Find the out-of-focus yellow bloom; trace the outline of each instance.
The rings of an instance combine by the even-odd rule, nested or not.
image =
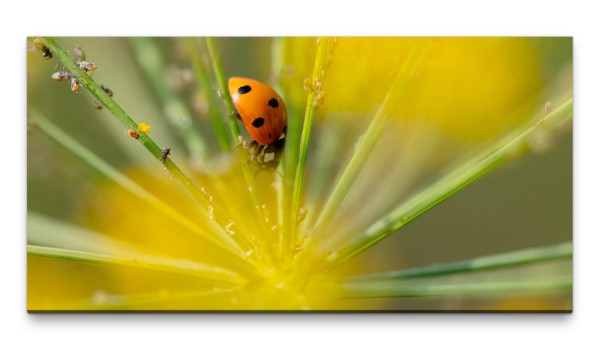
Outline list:
[[[332,293],[322,288],[333,278],[310,272],[310,263],[278,270],[256,267],[261,279],[252,279],[239,290],[232,290],[193,278],[115,266],[110,268],[33,258],[30,263],[28,293],[30,310],[83,310],[87,309],[170,310],[257,310],[348,309],[364,307],[332,300]],[[241,271],[231,255],[218,250],[214,245],[171,218],[165,213],[110,181],[100,183],[89,192],[83,202],[77,224],[85,227],[128,247],[128,251],[108,249],[108,254],[137,257],[141,254],[167,259],[182,260],[223,267],[235,272]],[[240,226],[237,231],[251,238],[260,237],[259,221],[255,211],[241,191],[239,172],[238,168],[220,177],[197,177],[197,181],[202,183],[202,189],[212,201],[211,209],[226,213],[234,217]],[[211,219],[179,185],[162,172],[152,175],[142,171],[131,171],[127,175],[145,187],[164,202],[192,220],[200,229],[211,230]],[[257,188],[262,190],[265,201],[264,211],[275,227],[277,209],[269,182],[272,176],[258,175]],[[248,250],[245,256],[248,262],[261,262],[265,256],[264,249]],[[273,228],[270,247],[276,247],[277,231]],[[76,279],[76,283],[67,284],[67,279]],[[311,290],[312,285],[318,285],[320,290]],[[45,285],[59,282],[66,285]]]
[[[414,75],[402,94],[391,96],[399,101],[393,111],[394,117],[409,121],[417,120],[430,122],[446,133],[468,140],[483,140],[532,116],[533,106],[531,100],[537,101],[543,86],[541,72],[540,54],[533,46],[532,39],[519,38],[338,38],[331,63],[322,79],[324,89],[327,93],[327,99],[319,111],[323,116],[372,117],[385,98],[397,73],[414,48],[425,50],[422,61],[410,69],[415,69]],[[297,38],[286,41],[286,55],[282,73],[282,81],[290,100],[285,102],[303,109],[306,96],[297,86],[312,73],[312,60],[306,58],[314,55],[315,38]]]

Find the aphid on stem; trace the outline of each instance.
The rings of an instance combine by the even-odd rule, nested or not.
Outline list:
[[[66,81],[71,79],[74,77],[71,73],[64,71],[60,71],[53,73],[51,76],[52,79],[56,81]]]
[[[49,59],[53,57],[53,56],[49,48],[44,44],[40,38],[36,38],[31,40],[33,47],[38,50],[42,57]]]
[[[92,72],[96,70],[97,69],[97,65],[96,64],[92,62],[83,61],[79,61],[76,63],[77,67],[86,72]]]
[[[312,92],[313,90],[312,82],[310,78],[305,78],[303,82],[303,89],[308,93]]]
[[[103,103],[96,99],[93,105],[94,109],[98,110],[102,110],[103,108]],[[114,93],[113,92],[112,90],[103,84],[101,84],[101,89],[106,92],[109,96],[110,97],[112,97]]]
[[[139,134],[134,130],[133,129],[129,129],[127,132],[128,136],[130,136],[132,138],[137,139],[139,138]]]
[[[72,91],[77,93],[79,88],[80,83],[79,82],[76,77],[71,77],[71,89]]]
[[[326,92],[324,91],[319,91],[317,95],[316,96],[313,106],[314,109],[318,109],[324,102],[326,96]]]
[[[109,97],[113,97],[114,94],[112,90],[105,85],[103,84],[100,85],[100,86],[102,90],[106,92],[109,96]]]
[[[73,49],[73,57],[74,57],[76,61],[81,61],[85,60],[85,53],[81,47],[77,46],[76,45]]]

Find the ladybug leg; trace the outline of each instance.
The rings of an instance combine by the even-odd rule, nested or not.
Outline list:
[[[250,155],[250,159],[256,161],[258,161],[257,154],[260,150],[261,145],[260,145],[255,141],[254,140],[246,147],[245,147],[248,151]]]
[[[268,146],[259,146],[261,147],[260,150],[259,158],[261,158],[261,161],[264,162],[264,160],[265,152]]]
[[[235,117],[239,120],[242,121],[241,115],[236,111],[238,110],[234,110],[232,114]]]

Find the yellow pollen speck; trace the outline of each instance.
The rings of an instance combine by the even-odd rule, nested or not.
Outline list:
[[[147,134],[150,132],[151,128],[151,126],[146,124],[142,122],[143,123],[139,123],[138,128],[139,131],[144,133]]]

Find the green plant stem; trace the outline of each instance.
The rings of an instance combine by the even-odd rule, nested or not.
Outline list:
[[[437,297],[460,296],[477,296],[506,295],[526,293],[530,292],[534,293],[545,292],[562,292],[572,290],[572,277],[557,277],[555,278],[522,281],[500,282],[482,282],[451,284],[415,284],[398,281],[387,283],[372,284],[354,282],[350,284],[346,284],[341,287],[346,293],[342,294],[342,298],[373,298],[396,297]]]
[[[134,246],[122,241],[72,223],[55,219],[41,214],[31,210],[27,210],[27,243],[31,245],[36,245],[50,247],[57,247],[71,249],[76,249],[84,251],[103,253],[109,250],[123,255],[132,255],[138,253]]]
[[[283,236],[289,215],[283,211],[288,211],[288,201],[286,193],[286,153],[290,145],[289,139],[288,135],[290,131],[290,120],[299,117],[293,117],[289,106],[286,106],[288,113],[288,119],[287,132],[285,138],[286,144],[284,148],[283,154],[274,176],[274,183],[276,187],[277,197],[277,218],[278,222],[277,239],[277,248],[280,258],[283,244]],[[285,38],[281,37],[274,37],[271,43],[271,78],[272,86],[283,100],[288,100],[286,93],[282,85],[282,73],[285,61]]]
[[[554,245],[538,247],[493,255],[479,257],[467,260],[449,263],[436,264],[428,266],[397,271],[359,276],[352,277],[346,280],[346,282],[370,282],[420,278],[427,278],[461,273],[465,273],[517,266],[572,257],[573,253],[572,242],[567,242]]]
[[[235,144],[240,146],[240,131],[236,120],[233,115],[236,112],[228,90],[227,83],[215,39],[207,36],[206,41],[208,48],[217,82],[219,86],[220,94],[229,116],[227,117],[231,135]],[[253,175],[243,156],[239,153],[238,157],[240,165],[253,205],[258,217],[261,233],[262,250],[265,250],[267,255],[271,261],[271,265],[277,268],[279,267],[279,262],[273,248],[270,244],[268,233],[270,228],[267,226],[265,213],[262,208],[263,204],[262,200],[257,193]]]
[[[413,197],[408,201],[339,248],[327,257],[327,268],[332,268],[340,264],[344,261],[364,251],[406,225],[453,194],[471,183],[508,159],[516,152],[527,146],[531,136],[542,126],[548,129],[552,129],[564,121],[572,117],[573,101],[571,97],[539,121],[525,127],[492,145],[490,150],[472,160],[439,180]]]
[[[229,95],[226,79],[218,51],[215,39],[207,36],[206,41],[211,59],[216,79],[219,86],[219,94],[223,102],[228,113],[227,120],[233,142],[238,145],[241,143],[239,138],[240,136],[240,131],[236,120],[234,117],[235,109],[232,101]]]
[[[53,38],[47,37],[42,39],[59,61],[64,65],[66,69],[76,77],[82,85],[90,91],[115,117],[127,129],[132,130],[137,132],[139,136],[137,140],[160,162],[163,150],[153,141],[149,135],[138,130],[138,125],[100,86],[86,73],[77,67],[75,63]],[[231,220],[225,217],[219,210],[213,210],[212,215],[210,212],[211,201],[173,161],[169,155],[162,163],[164,167],[171,175],[175,179],[188,191],[199,204],[224,231]],[[247,251],[254,248],[243,239],[243,234],[234,230],[232,238],[239,244],[241,248]]]
[[[393,109],[399,101],[401,96],[410,86],[410,79],[426,49],[422,49],[419,55],[417,49],[413,49],[398,71],[394,80],[376,114],[362,138],[358,147],[351,158],[336,184],[319,217],[314,227],[314,236],[317,240],[327,228],[336,212],[364,166],[364,164],[380,139],[385,127],[393,113]]]
[[[39,126],[35,128],[38,129],[80,158],[104,175],[125,189],[159,210],[187,229],[194,232],[234,258],[239,260],[238,265],[245,269],[246,273],[251,270],[246,261],[242,261],[243,250],[217,225],[215,225],[214,231],[210,232],[200,227],[194,222],[152,194],[103,160],[60,129],[45,117],[34,107],[29,106],[29,117]]]
[[[162,291],[128,295],[107,295],[99,300],[94,298],[65,304],[66,311],[71,307],[77,311],[85,311],[87,306],[91,310],[135,310],[142,306],[142,310],[150,310],[147,305],[163,305],[168,303],[177,302],[184,300],[188,302],[201,302],[208,303],[218,301],[222,302],[226,298],[230,300],[231,296],[243,290],[241,287],[223,288],[216,287],[209,290]],[[193,309],[188,306],[185,310]],[[162,310],[159,307],[158,311]]]
[[[323,68],[330,43],[331,38],[320,38],[317,50],[311,81],[312,89],[308,95],[305,111],[304,122],[301,135],[299,153],[292,194],[291,217],[289,228],[289,233],[284,234],[284,254],[290,257],[295,244],[298,225],[298,218],[301,201],[304,171],[307,157],[312,128],[312,123],[315,110],[315,102],[317,95],[320,90],[317,87]]]
[[[184,41],[192,60],[192,65],[201,88],[200,93],[208,100],[210,107],[209,112],[212,125],[221,149],[228,151],[231,149],[232,142],[227,133],[227,128],[222,115],[218,112],[219,108],[219,101],[217,95],[212,90],[212,84],[209,77],[209,74],[202,60],[200,43],[197,38],[183,38]]]
[[[193,126],[193,118],[185,102],[181,100],[173,90],[167,86],[165,75],[166,67],[161,55],[160,51],[153,38],[145,37],[131,38],[133,50],[138,63],[142,70],[148,78],[155,92],[164,108],[167,118],[172,126],[179,131],[191,157],[200,158],[205,165],[209,160],[209,150],[201,134]]]
[[[100,265],[121,266],[146,270],[166,273],[201,279],[211,284],[220,285],[236,286],[243,285],[246,281],[236,273],[220,268],[199,263],[186,261],[184,266],[177,266],[168,262],[161,262],[157,260],[152,262],[143,260],[88,252],[48,247],[27,245],[27,256],[82,263]]]
[[[314,171],[319,173],[313,176],[309,191],[309,196],[311,199],[307,205],[312,207],[307,213],[304,223],[309,226],[313,224],[319,215],[319,211],[323,210],[323,202],[321,198],[328,192],[329,185],[335,178],[334,172],[336,162],[330,159],[336,157],[342,145],[341,137],[343,133],[343,129],[335,124],[330,124],[328,128],[332,131],[326,136],[321,137],[318,146],[320,154],[316,159],[317,160]]]

